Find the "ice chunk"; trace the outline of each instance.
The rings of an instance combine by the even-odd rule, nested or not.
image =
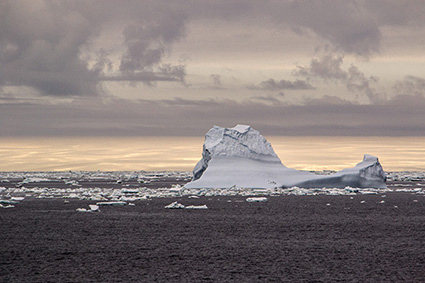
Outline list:
[[[16,206],[13,205],[6,205],[0,204],[0,208],[12,208]]]
[[[24,197],[11,197],[11,200],[14,201],[18,201],[18,202],[23,200],[26,198]]]
[[[99,211],[99,206],[97,205],[89,205],[90,211],[95,212],[99,212],[100,210]]]
[[[188,209],[208,209],[207,205],[201,205],[197,206],[193,205],[189,205],[191,206],[187,206],[183,208]]]
[[[126,202],[122,201],[111,201],[107,202],[101,202],[95,203],[100,206],[101,205],[118,206],[122,206],[127,204]]]
[[[19,201],[11,200],[0,200],[0,204],[17,204],[18,202]]]
[[[184,205],[179,203],[176,201],[170,204],[165,206],[164,208],[171,209],[182,209],[186,207]]]
[[[270,144],[260,133],[249,126],[238,125],[233,128],[223,128],[216,126],[209,130],[205,137],[205,142],[203,147],[202,158],[196,165],[193,171],[193,177],[191,182],[187,183],[184,187],[188,189],[199,188],[255,188],[259,189],[266,188],[288,188],[292,187],[315,188],[344,188],[348,186],[358,188],[386,188],[386,177],[381,165],[376,157],[366,154],[361,162],[352,168],[342,170],[331,175],[318,175],[308,172],[298,171],[284,166]]]
[[[248,202],[266,202],[269,200],[265,197],[250,197],[245,200]]]

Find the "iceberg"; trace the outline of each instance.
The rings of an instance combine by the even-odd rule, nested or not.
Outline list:
[[[270,144],[258,131],[247,125],[238,125],[233,128],[224,128],[215,126],[206,133],[201,160],[194,167],[192,180],[183,187],[189,189],[205,188],[209,189],[247,188],[261,189],[268,188],[288,188],[292,187],[309,188],[343,188],[347,187],[360,188],[386,188],[386,175],[377,157],[365,154],[362,161],[352,168],[344,169],[331,175],[318,175],[308,172],[295,170],[284,166]]]

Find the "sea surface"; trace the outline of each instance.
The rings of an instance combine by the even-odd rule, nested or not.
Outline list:
[[[0,172],[0,200],[16,200],[13,205],[4,203],[0,211],[0,282],[423,282],[425,278],[425,172],[389,172],[388,190],[346,188],[305,190],[294,188],[283,191],[256,191],[237,190],[219,191],[209,194],[201,190],[196,195],[185,194],[179,185],[190,179],[190,173],[172,172]],[[126,199],[126,205],[100,206],[100,212],[78,212],[77,208],[86,208],[106,199]],[[176,201],[186,206],[206,205],[209,209],[165,209],[167,205]],[[267,198],[267,202],[246,202],[250,194]]]
[[[90,202],[77,200],[66,203],[61,199],[25,200],[15,209],[0,210],[1,232],[0,282],[7,282],[423,282],[425,266],[425,198],[406,193],[390,193],[385,196],[385,204],[381,204],[382,195],[342,196],[319,195],[315,196],[287,196],[269,197],[266,203],[247,203],[243,197],[160,198],[149,201],[137,201],[134,206],[118,206],[102,207],[100,213],[78,213],[74,209],[87,206]],[[165,209],[164,206],[174,201],[195,205],[206,204],[209,209],[201,210]]]

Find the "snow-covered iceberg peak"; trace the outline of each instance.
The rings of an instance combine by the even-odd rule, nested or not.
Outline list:
[[[238,125],[233,128],[224,128],[215,126],[206,134],[204,147],[204,151],[208,151],[211,156],[221,156],[247,158],[258,160],[272,160],[281,162],[270,144],[258,131],[246,125]]]
[[[208,166],[209,161],[214,157],[219,157],[239,158],[278,163],[282,164],[278,156],[277,156],[269,142],[256,130],[247,125],[238,125],[233,128],[226,128],[215,126],[208,131],[205,137],[205,142],[203,148],[202,158],[195,167],[193,180],[199,179]]]

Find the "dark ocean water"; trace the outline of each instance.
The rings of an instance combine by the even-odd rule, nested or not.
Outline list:
[[[186,197],[177,199],[156,199],[136,202],[136,206],[101,207],[101,213],[79,213],[74,210],[95,202],[76,200],[65,203],[63,199],[26,199],[14,208],[0,210],[0,282],[383,282],[425,282],[425,197],[408,193],[388,193],[385,198],[380,195],[338,196],[286,196],[268,197],[269,201],[265,203],[247,203],[244,197],[221,197],[190,199]],[[186,205],[208,204],[209,210],[164,210],[164,206],[176,200]]]

